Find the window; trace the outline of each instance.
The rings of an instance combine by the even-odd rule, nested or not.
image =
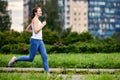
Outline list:
[[[88,24],[84,24],[84,27],[88,26],[86,25]]]
[[[71,19],[69,18],[71,17],[67,16],[67,20]]]
[[[99,2],[99,5],[105,5],[105,2]]]
[[[84,14],[85,15],[87,15],[86,11]]]
[[[76,15],[76,12],[74,12],[74,15]]]
[[[99,7],[95,7],[94,10],[96,11],[100,11],[100,8]]]
[[[67,22],[67,26],[68,25],[71,23]]]
[[[67,8],[70,8],[70,5],[67,5]]]
[[[106,24],[106,27],[109,31],[109,24]]]
[[[78,0],[73,0],[75,2]]]
[[[116,6],[116,3],[114,3],[114,6]]]
[[[110,19],[110,22],[115,22],[115,19]]]
[[[70,11],[68,9],[67,14],[70,14]]]
[[[66,0],[69,2],[71,0]]]
[[[92,16],[92,14],[93,13],[89,12],[89,16]]]
[[[118,24],[117,23],[116,28],[120,28],[120,25]]]
[[[78,19],[74,18],[74,22],[75,21]]]
[[[114,13],[116,11],[113,9],[105,8],[106,13]]]

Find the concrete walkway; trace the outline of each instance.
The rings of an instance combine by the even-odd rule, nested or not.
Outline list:
[[[70,68],[65,68],[67,69],[61,68],[50,68],[50,72],[53,73],[61,73],[65,74],[67,72],[72,72],[76,74],[78,73],[78,74],[82,73],[80,74],[84,74],[91,73],[98,74],[102,72],[114,73],[115,72],[120,72],[120,69],[82,69],[76,68],[78,69]],[[14,67],[0,67],[0,72],[16,72],[14,71],[21,72],[33,72],[31,71],[38,72],[44,72],[43,68],[20,68],[16,67],[18,68]]]
[[[116,72],[120,72],[120,69],[82,69],[76,68],[78,69],[68,68],[67,69],[61,68],[50,68],[50,73],[59,73],[59,76],[60,74],[63,78],[63,80],[66,80],[66,77],[69,75],[66,73],[72,72],[71,80],[84,80],[84,78],[88,76],[88,75],[92,73],[92,74],[99,75],[99,73],[105,72],[106,73],[112,73],[112,74]],[[0,67],[0,73],[7,72],[19,72],[17,73],[22,72],[22,74],[25,73],[34,72],[32,71],[36,72],[40,72],[43,73],[44,72],[43,68],[20,68],[16,67],[18,68],[14,67],[10,68],[11,67]]]

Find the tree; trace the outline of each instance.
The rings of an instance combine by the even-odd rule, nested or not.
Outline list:
[[[54,30],[58,32],[62,31],[62,29],[59,22],[58,11],[58,3],[57,5],[58,1],[57,3],[58,0],[46,0],[46,4],[43,4],[43,0],[39,1],[40,0],[36,0],[34,1],[30,0],[29,4],[31,8],[31,9],[37,6],[43,7],[42,8],[43,12],[43,16],[45,12],[48,16],[47,21],[47,26],[50,26],[48,28],[52,30],[53,32]]]
[[[0,31],[10,30],[11,24],[11,19],[9,15],[9,11],[7,11],[8,2],[3,0],[4,1],[0,0]]]
[[[112,38],[114,38],[118,40],[119,42],[120,40],[120,31],[116,31],[113,35]]]
[[[52,30],[56,30],[57,31],[61,30],[61,27],[60,27],[58,19],[59,19],[58,14],[58,9],[57,0],[50,0],[52,1],[48,1],[45,6],[46,10],[46,12],[48,15],[47,24],[50,28]]]

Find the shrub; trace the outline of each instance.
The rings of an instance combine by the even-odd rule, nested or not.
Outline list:
[[[6,38],[4,33],[2,32],[0,32],[0,49],[4,44],[4,42],[5,38]]]
[[[94,40],[92,35],[88,32],[84,32],[80,34],[79,35],[79,41],[83,41],[81,42],[88,41],[93,41]]]
[[[72,32],[66,36],[63,41],[63,45],[64,44],[68,45],[79,41],[79,34],[76,32]]]
[[[19,42],[17,43],[22,43],[29,44],[31,42],[29,41],[30,39],[31,34],[27,32],[23,31],[24,32],[21,32],[20,36],[19,36],[15,39]]]
[[[16,54],[28,54],[29,52],[29,45],[23,44],[24,43],[20,43],[18,44],[9,44],[2,46],[1,51],[3,53],[7,54],[11,53]]]
[[[45,43],[45,44],[49,44],[53,45],[54,43],[54,42],[58,41],[59,42],[60,37],[59,37],[57,32],[56,31],[52,31],[49,29],[45,29],[43,32],[43,39]]]

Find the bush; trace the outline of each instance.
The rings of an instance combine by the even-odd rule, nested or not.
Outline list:
[[[66,45],[72,44],[78,42],[92,41],[94,40],[92,35],[91,34],[87,32],[82,32],[84,33],[79,34],[76,32],[72,32],[70,33],[64,38],[62,43]]]
[[[98,53],[102,52],[105,53],[103,52],[107,53],[116,52],[120,52],[120,44],[117,43],[111,44],[104,42],[98,41],[90,42],[92,41],[88,41],[84,42],[78,42],[73,44],[65,45],[61,44],[63,45],[52,46],[49,50],[49,53],[55,52],[58,53],[68,53],[72,52],[77,53]]]
[[[61,37],[60,37],[56,31],[50,31],[52,30],[45,28],[47,29],[43,30],[43,38],[45,45],[46,43],[46,48],[48,53],[67,53],[71,52],[80,53],[95,53],[104,52],[108,53],[115,52],[120,52],[120,43],[116,38],[110,37],[109,37],[105,39],[98,39],[100,38],[93,39],[93,37],[90,33],[86,32],[79,34],[75,32],[67,33],[66,38],[65,36]],[[0,51],[4,53],[16,53],[20,54],[18,53],[24,54],[29,53],[29,46],[28,46],[30,42],[29,42],[31,34],[27,32],[21,32],[21,33],[14,31],[7,31],[3,32],[0,32]]]
[[[94,40],[92,35],[88,32],[84,32],[80,34],[79,35],[79,41],[85,42],[86,41],[93,41]]]
[[[79,34],[76,32],[72,32],[69,34],[64,38],[62,43],[68,45],[79,41]]]
[[[54,43],[54,42],[58,41],[59,43],[60,37],[59,38],[58,33],[55,31],[51,31],[50,29],[45,29],[43,32],[43,39],[46,45],[47,44],[53,45]]]
[[[1,51],[3,53],[7,54],[11,53],[16,54],[28,54],[29,52],[29,45],[23,44],[24,43],[20,43],[18,44],[9,44],[2,46]]]
[[[0,49],[4,44],[4,42],[5,38],[6,38],[4,33],[2,32],[0,32]]]
[[[21,32],[20,36],[17,37],[16,40],[18,43],[22,43],[29,44],[30,42],[30,38],[31,34],[27,32],[23,31],[25,32]]]
[[[10,50],[11,46],[9,44],[7,45],[2,46],[1,51],[3,53],[7,53],[5,54],[10,53],[11,49]]]

